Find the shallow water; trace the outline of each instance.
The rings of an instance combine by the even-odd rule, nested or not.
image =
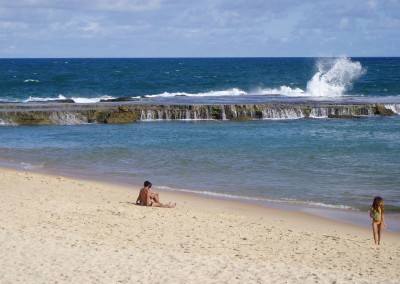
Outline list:
[[[400,117],[341,120],[329,119],[269,121],[227,122],[206,121],[198,122],[145,122],[122,125],[47,126],[35,127],[0,127],[0,156],[4,163],[15,163],[32,169],[63,171],[74,175],[97,176],[113,181],[141,183],[145,179],[151,180],[155,185],[169,189],[200,192],[211,195],[247,197],[256,200],[275,200],[311,204],[319,206],[368,210],[372,199],[376,195],[385,196],[387,212],[400,212],[400,143]]]

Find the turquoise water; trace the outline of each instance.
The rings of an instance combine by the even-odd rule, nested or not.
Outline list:
[[[3,164],[11,163],[35,170],[64,172],[69,174],[103,178],[111,181],[140,183],[149,178],[157,187],[176,190],[191,191],[220,196],[239,196],[259,200],[274,200],[328,207],[368,210],[372,199],[376,195],[385,196],[387,212],[400,212],[400,142],[400,117],[379,118],[347,120],[331,119],[234,122],[217,122],[213,121],[191,122],[144,122],[122,125],[45,126],[37,127],[0,127],[0,154]]]

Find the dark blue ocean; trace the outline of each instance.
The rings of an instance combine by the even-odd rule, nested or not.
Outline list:
[[[273,96],[278,96],[282,99],[294,97],[321,99],[356,97],[398,97],[400,93],[400,58],[225,58],[195,58],[163,59],[0,59],[0,102],[22,102],[43,101],[61,98],[72,98],[78,103],[98,102],[101,98],[138,97],[178,99],[184,97],[206,103],[213,99],[235,98],[240,101],[253,100],[255,95],[262,102]]]
[[[364,119],[294,119],[246,121],[149,121],[120,125],[104,125],[96,124],[61,126],[0,126],[0,165],[16,167],[39,171],[63,173],[70,175],[118,182],[139,184],[150,179],[156,188],[192,192],[228,198],[240,198],[256,202],[286,203],[315,208],[331,208],[359,212],[368,211],[375,194],[384,197],[387,214],[400,215],[400,116],[389,117],[372,117]],[[351,101],[381,102],[387,104],[400,104],[400,58],[177,58],[173,59],[0,59],[0,104],[15,105],[49,103],[57,99],[71,99],[80,104],[98,103],[102,99],[129,97],[138,99],[138,103],[205,104],[283,102],[301,100],[342,102]]]

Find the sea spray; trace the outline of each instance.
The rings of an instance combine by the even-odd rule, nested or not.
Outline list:
[[[256,89],[254,93],[264,95],[280,95],[290,97],[338,97],[344,95],[346,91],[351,89],[354,81],[361,77],[366,71],[359,62],[354,62],[350,59],[346,57],[339,57],[341,58],[323,59],[319,59],[316,63],[317,72],[313,76],[307,83],[306,91],[304,91],[300,88],[291,88],[293,87],[283,85],[278,88],[270,89]]]
[[[348,90],[352,88],[353,82],[363,75],[366,72],[359,62],[354,62],[350,59],[346,57],[340,57],[342,58],[328,59],[319,59],[317,63],[317,72],[307,84],[306,93],[311,96],[320,97],[335,97],[342,96]]]

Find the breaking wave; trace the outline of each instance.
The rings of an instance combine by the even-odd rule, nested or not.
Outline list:
[[[334,98],[345,95],[352,87],[354,82],[363,75],[366,71],[359,62],[350,60],[350,58],[344,57],[339,58],[323,58],[318,60],[315,64],[316,72],[307,83],[304,90],[299,87],[282,86],[271,88],[255,88],[251,90],[245,90],[235,87],[219,90],[212,90],[194,93],[186,92],[165,92],[157,94],[149,94],[130,98],[134,99],[185,97],[227,97],[250,96],[273,96],[296,97]],[[35,102],[47,102],[67,100],[71,100],[76,103],[81,104],[87,104],[116,99],[115,97],[106,95],[95,97],[74,96],[68,98],[60,94],[57,98],[52,98],[30,97],[22,102],[24,103]],[[36,82],[36,80],[29,79],[24,82]]]
[[[222,96],[264,95],[277,95],[291,97],[336,97],[345,95],[352,87],[354,82],[363,75],[366,71],[359,62],[353,62],[350,58],[344,57],[328,59],[319,59],[316,64],[317,71],[308,82],[305,90],[297,87],[293,88],[289,86],[281,86],[278,88],[259,88],[249,92],[236,88],[219,91],[213,91],[195,94],[176,92],[178,93],[170,93],[166,92],[161,94],[145,96],[146,97],[164,97],[187,96],[191,97]]]
[[[80,104],[91,103],[97,103],[101,101],[102,100],[108,100],[113,99],[116,97],[108,96],[100,96],[102,97],[90,98],[72,97],[71,99],[76,103],[82,103]]]
[[[361,77],[366,71],[359,62],[354,62],[345,56],[340,58],[330,59],[320,59],[317,63],[317,72],[307,84],[307,88],[306,93],[311,96],[324,97],[335,97],[344,95],[346,91],[351,89],[354,81]]]
[[[57,101],[72,100],[76,103],[84,104],[87,103],[97,103],[101,101],[102,100],[114,99],[114,97],[110,96],[105,96],[90,98],[78,97],[74,97],[68,98],[62,95],[57,96],[59,97],[53,98],[49,98],[51,97],[46,98],[36,97],[32,97],[32,96],[22,102],[26,103],[37,102],[52,102]]]
[[[199,93],[193,93],[179,92],[173,93],[165,92],[161,94],[151,95],[144,96],[149,98],[158,97],[174,97],[178,96],[197,97],[211,97],[232,96],[237,96],[244,95],[248,94],[244,91],[237,88],[232,88],[232,89],[216,91],[205,92]]]
[[[33,97],[31,96],[27,99],[23,101],[24,103],[35,102],[45,102],[49,101],[64,100],[67,98],[61,95],[60,95],[56,98],[47,98]]]

